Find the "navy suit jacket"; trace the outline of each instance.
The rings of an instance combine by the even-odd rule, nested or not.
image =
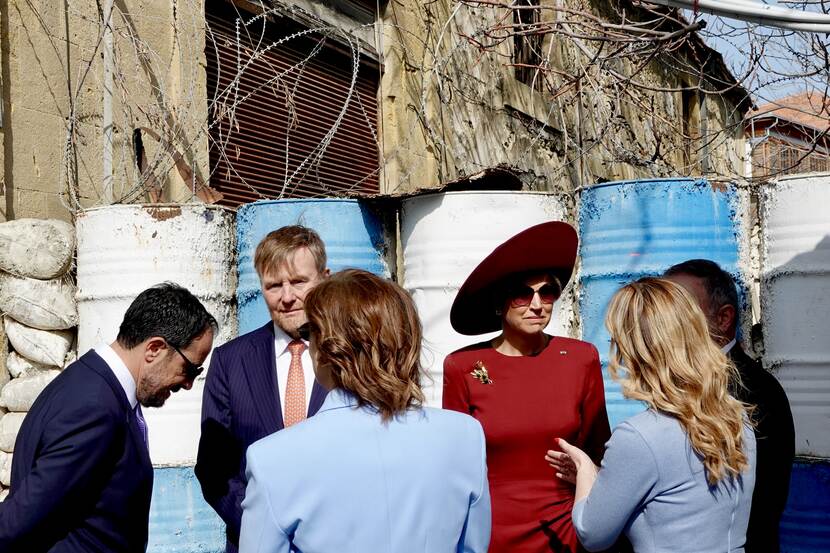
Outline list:
[[[261,328],[241,336],[213,350],[203,395],[201,433],[195,470],[196,475],[200,482],[205,499],[216,511],[227,525],[227,552],[237,552],[242,513],[242,502],[247,484],[245,455],[248,447],[254,442],[284,428],[277,380],[273,323],[269,322]],[[315,381],[310,398],[308,417],[313,415],[320,409],[327,391]]]
[[[779,552],[779,524],[788,499],[791,470],[795,452],[795,439],[794,422],[786,393],[773,374],[763,369],[760,362],[749,357],[737,343],[729,353],[740,374],[742,385],[737,391],[736,396],[743,401],[756,407],[753,415],[757,447],[756,481],[745,545],[746,553]]]
[[[153,471],[147,447],[123,389],[107,364],[92,350],[68,367],[43,390],[26,416],[15,443],[10,494],[0,506],[0,552],[96,553],[145,552],[147,545],[148,523],[153,477]]]

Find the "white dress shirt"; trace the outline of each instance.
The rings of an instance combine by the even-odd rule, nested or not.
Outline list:
[[[730,342],[723,346],[721,349],[724,354],[728,355],[732,348],[735,346],[736,342],[736,338],[733,338]]]
[[[99,344],[94,349],[97,354],[103,359],[112,371],[119,382],[124,391],[132,409],[135,409],[137,403],[136,388],[136,384],[135,380],[123,361],[110,345],[104,344]]]
[[[283,417],[285,416],[285,398],[288,376],[291,360],[291,354],[288,349],[288,345],[293,339],[284,332],[279,326],[274,323],[275,346],[276,369],[280,403]],[[306,346],[301,356],[305,385],[305,411],[307,415],[313,385],[315,381],[315,376],[307,342],[303,341]]]

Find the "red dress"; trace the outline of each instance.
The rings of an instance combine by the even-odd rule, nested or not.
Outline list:
[[[581,550],[571,519],[574,494],[574,487],[558,479],[543,457],[548,449],[557,449],[554,438],[561,437],[583,449],[599,464],[610,430],[605,406],[603,382],[597,348],[586,342],[553,336],[546,348],[536,356],[511,357],[499,353],[487,341],[451,353],[444,362],[443,407],[472,415],[482,424],[487,442],[488,474],[491,494],[493,525],[489,552],[494,553],[575,553]],[[492,383],[486,384],[471,374],[480,360]]]

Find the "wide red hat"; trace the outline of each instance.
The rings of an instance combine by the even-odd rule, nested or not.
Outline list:
[[[571,276],[575,262],[578,242],[576,231],[567,223],[558,221],[543,223],[529,228],[517,234],[497,247],[473,270],[457,293],[450,312],[450,323],[457,332],[466,335],[475,335],[500,330],[502,325],[501,316],[496,314],[494,300],[495,286],[511,275],[537,271],[557,274],[563,289]]]

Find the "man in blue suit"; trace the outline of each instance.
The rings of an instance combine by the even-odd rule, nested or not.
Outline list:
[[[148,451],[148,433],[140,407],[160,407],[173,391],[190,388],[211,348],[216,321],[189,291],[170,282],[143,291],[127,309],[116,340],[112,345],[101,344],[67,367],[38,397],[24,421],[15,443],[10,494],[0,506],[0,551],[35,553],[129,553],[146,551],[153,472]]]
[[[249,444],[315,414],[325,400],[326,390],[316,382],[307,342],[299,336],[298,328],[307,322],[303,302],[306,294],[329,275],[324,245],[315,231],[296,225],[283,227],[268,234],[256,248],[254,262],[271,320],[261,328],[239,337],[216,349],[213,353],[203,395],[201,435],[195,472],[206,500],[226,523],[226,552],[235,553],[238,549],[242,510],[241,506],[247,484],[245,454]]]

